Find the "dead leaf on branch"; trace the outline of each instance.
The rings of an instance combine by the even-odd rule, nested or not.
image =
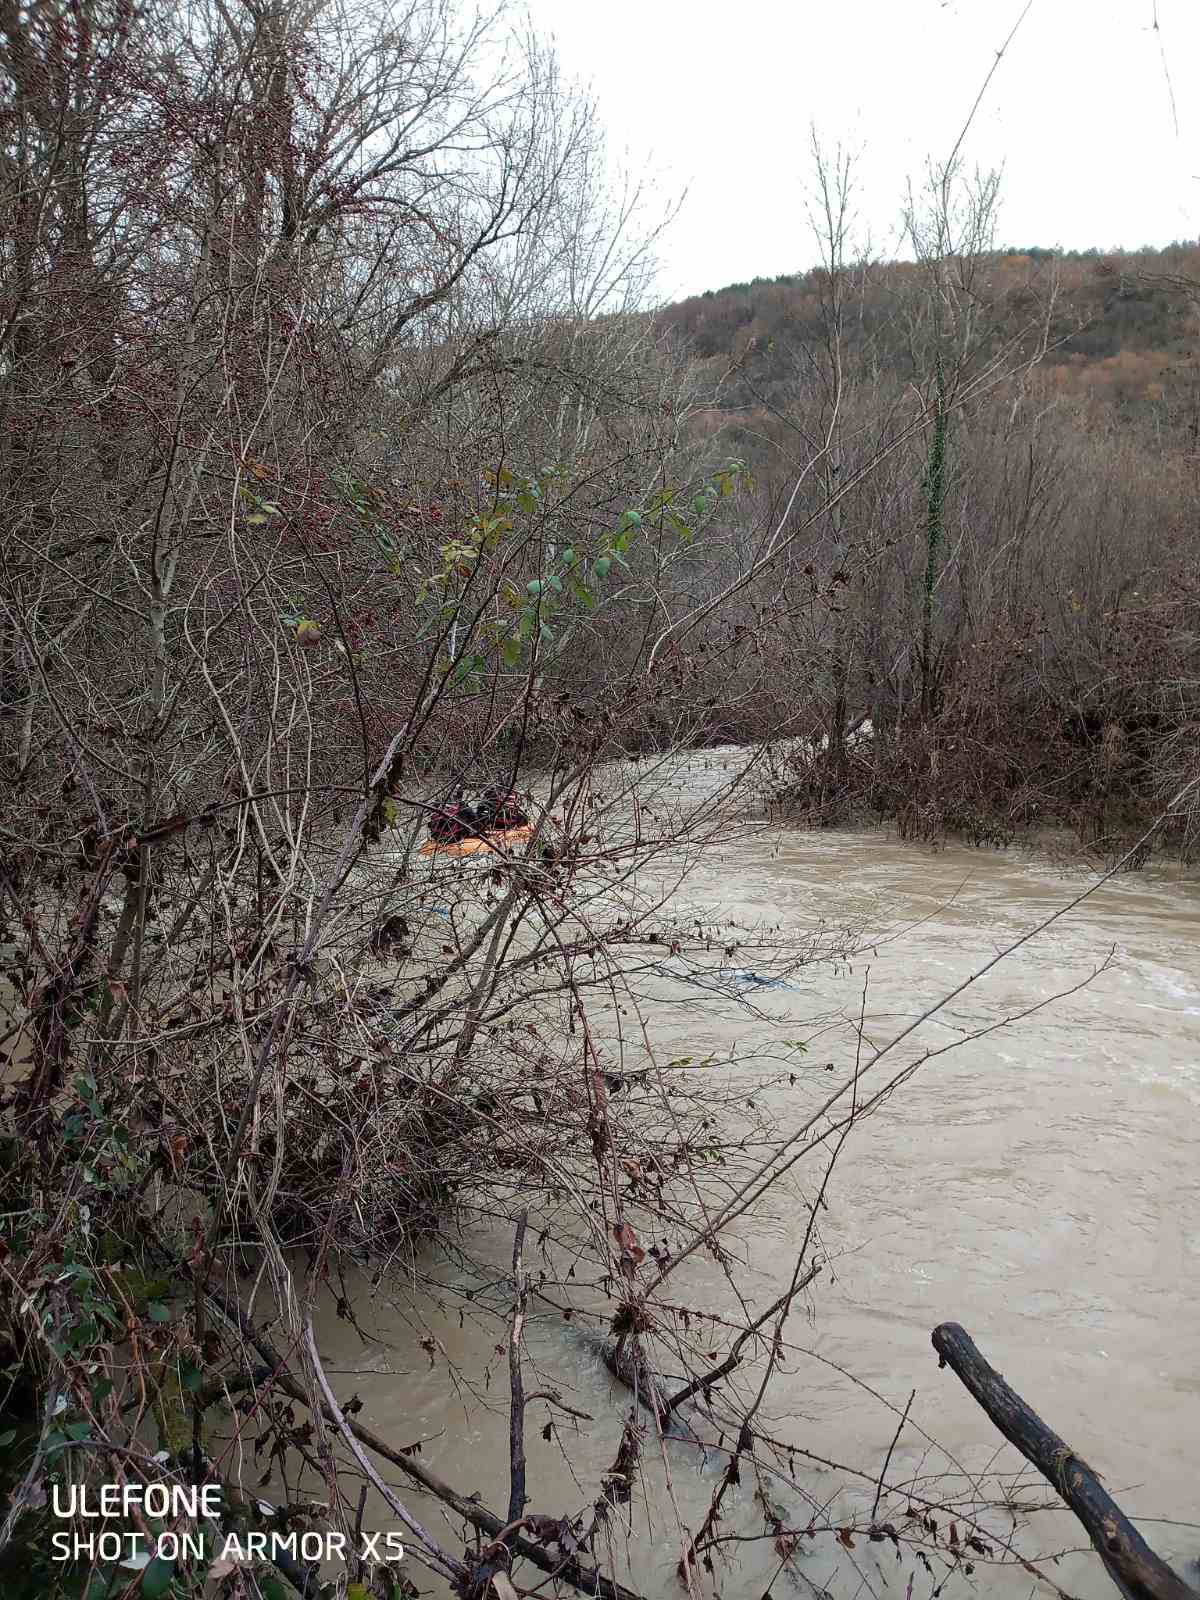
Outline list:
[[[626,1221],[613,1225],[613,1236],[621,1251],[622,1260],[628,1257],[640,1265],[645,1259],[645,1251],[639,1246],[633,1229]]]

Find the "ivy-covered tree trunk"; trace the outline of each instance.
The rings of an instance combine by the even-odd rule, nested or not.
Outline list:
[[[936,391],[933,429],[925,480],[927,512],[926,529],[926,562],[923,591],[921,653],[921,713],[923,721],[928,721],[934,713],[937,686],[933,655],[934,599],[937,581],[940,553],[944,538],[944,511],[946,487],[946,454],[948,430],[948,416],[944,365],[939,352],[935,373]]]

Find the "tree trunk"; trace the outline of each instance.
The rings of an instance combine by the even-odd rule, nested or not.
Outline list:
[[[921,671],[921,710],[923,723],[929,721],[934,712],[936,693],[933,653],[934,598],[938,573],[938,565],[944,533],[945,476],[948,418],[944,367],[940,353],[936,363],[936,395],[933,432],[925,482],[927,506],[926,540],[927,544],[922,613]]]
[[[931,1340],[943,1366],[949,1365],[1005,1437],[1044,1475],[1083,1525],[1111,1578],[1127,1600],[1200,1600],[1200,1595],[1152,1551],[1101,1484],[1098,1475],[1058,1437],[985,1360],[967,1333],[956,1323],[944,1323],[934,1329]]]

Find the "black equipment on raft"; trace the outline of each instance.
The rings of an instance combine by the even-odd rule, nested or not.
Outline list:
[[[439,844],[455,843],[477,832],[477,819],[475,813],[462,797],[460,793],[456,798],[445,804],[430,817],[429,832],[432,839]]]
[[[526,825],[529,819],[521,807],[514,790],[498,783],[489,786],[481,798],[476,814],[476,825],[479,831],[501,831]]]

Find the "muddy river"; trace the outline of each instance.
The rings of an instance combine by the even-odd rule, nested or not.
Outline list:
[[[974,1477],[988,1499],[1021,1465],[930,1347],[930,1330],[946,1318],[962,1323],[1015,1388],[1089,1461],[1160,1553],[1183,1562],[1200,1555],[1200,1146],[1200,886],[1174,870],[1154,870],[1115,878],[923,1026],[907,1053],[940,1046],[1071,989],[1046,1009],[931,1060],[846,1142],[820,1227],[829,1263],[788,1330],[795,1347],[768,1408],[772,1424],[817,1456],[879,1472],[909,1392],[917,1391],[888,1476],[920,1485]],[[852,1062],[860,1011],[869,1041],[881,1043],[1088,883],[1088,872],[1042,854],[905,846],[884,833],[795,832],[764,823],[744,827],[703,856],[681,894],[680,914],[805,930],[841,921],[862,930],[862,954],[851,963],[810,965],[792,987],[756,991],[753,1008],[663,976],[647,1018],[656,1049],[720,1050],[749,1065],[784,1039],[809,1038],[809,1052]],[[507,1370],[494,1351],[502,1324],[459,1319],[459,1301],[415,1303],[402,1283],[382,1284],[358,1307],[367,1340],[330,1313],[318,1333],[340,1393],[360,1395],[363,1421],[401,1445],[422,1439],[421,1460],[444,1478],[501,1510],[507,1498]],[[594,1421],[530,1440],[531,1509],[560,1515],[586,1506],[612,1458],[629,1398],[555,1312],[533,1312],[528,1332],[529,1371]],[[649,1596],[679,1595],[671,1520],[640,1498],[613,1541],[617,1574]],[[1022,1549],[1063,1555],[1044,1569],[1064,1591],[1087,1600],[1115,1593],[1075,1523],[1058,1512],[1023,1513]],[[815,1548],[804,1569],[810,1588],[785,1575],[772,1592],[906,1593],[891,1547],[860,1546],[851,1565]],[[783,1283],[798,1222],[775,1206],[737,1228],[760,1304]],[[760,1594],[777,1569],[768,1545],[748,1547],[741,1566],[705,1578],[710,1593]],[[694,1527],[715,1480],[681,1450],[672,1461],[672,1489]],[[874,1489],[813,1461],[808,1482],[814,1502],[869,1506]],[[1024,1572],[1008,1577],[984,1564],[943,1592],[1053,1592]],[[512,1237],[479,1225],[468,1243],[503,1279]],[[696,1258],[686,1284],[692,1304],[728,1295],[717,1268]],[[729,1526],[762,1527],[749,1481],[730,1504]],[[404,1486],[414,1510],[455,1544],[435,1505]],[[1016,1499],[1026,1506],[1054,1498],[1027,1475]],[[425,1267],[459,1283],[466,1268],[450,1256]],[[948,1572],[921,1573],[908,1594],[929,1595]],[[649,1472],[648,1494],[665,1495],[662,1475]],[[789,1103],[781,1090],[773,1113],[784,1127]],[[440,1592],[435,1579],[413,1572],[423,1593]]]

